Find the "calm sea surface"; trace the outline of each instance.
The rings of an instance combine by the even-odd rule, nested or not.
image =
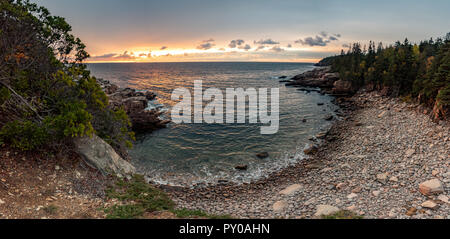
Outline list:
[[[261,124],[170,124],[167,129],[163,129],[150,134],[138,135],[136,145],[130,152],[133,159],[133,163],[141,173],[144,173],[156,182],[173,185],[191,185],[199,183],[214,183],[220,180],[229,180],[237,182],[247,182],[265,176],[269,173],[292,164],[303,158],[303,149],[310,143],[309,138],[330,126],[330,122],[323,119],[326,115],[333,114],[337,107],[331,103],[332,98],[315,92],[307,93],[279,83],[278,77],[283,76],[291,77],[313,68],[313,64],[295,63],[120,63],[108,64],[88,64],[89,69],[96,77],[106,79],[120,86],[152,91],[158,94],[158,100],[150,102],[150,108],[159,108],[167,113],[177,102],[171,100],[172,91],[177,88],[186,88],[193,92],[194,80],[203,80],[203,90],[212,87],[222,89],[224,93],[226,88],[279,88],[280,96],[280,127],[278,133],[273,135],[260,135]],[[258,159],[255,154],[268,151],[270,158]],[[244,164],[249,166],[248,171],[238,171],[233,167]],[[171,118],[169,113],[161,117]],[[307,119],[306,124],[301,120]],[[323,106],[317,105],[324,102]]]

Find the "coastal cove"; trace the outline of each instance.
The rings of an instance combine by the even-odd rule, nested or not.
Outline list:
[[[314,68],[313,64],[279,63],[205,63],[107,64],[88,64],[92,74],[125,88],[130,87],[155,93],[158,98],[149,102],[149,108],[166,112],[160,117],[168,120],[170,110],[177,102],[171,100],[171,94],[174,89],[182,87],[193,90],[194,80],[203,80],[204,88],[214,87],[221,89],[230,88],[280,88],[280,129],[275,135],[260,135],[261,124],[248,124],[248,115],[246,124],[168,124],[166,128],[147,134],[138,134],[134,148],[130,152],[132,162],[140,173],[147,175],[148,180],[155,183],[176,186],[189,186],[215,184],[226,181],[241,183],[257,180],[305,158],[304,149],[313,143],[310,139],[321,133],[326,132],[331,125],[330,117],[335,118],[339,108],[332,103],[333,97],[321,94],[316,87],[308,91],[283,85],[279,78],[291,78],[310,69]],[[268,152],[268,157],[257,157],[257,154]],[[235,168],[245,166],[245,170]]]

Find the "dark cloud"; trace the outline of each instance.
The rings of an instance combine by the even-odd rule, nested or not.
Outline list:
[[[289,44],[288,43],[287,48],[292,48],[292,46],[293,45]]]
[[[129,53],[127,52],[129,51],[125,51],[124,53],[117,56],[113,57],[113,59],[118,60],[130,60],[135,59],[134,53],[133,52]]]
[[[238,40],[232,40],[228,46],[231,48],[235,48],[244,44],[245,42],[245,41],[241,39],[236,39]]]
[[[202,42],[199,46],[195,47],[200,50],[206,50],[210,49],[215,46],[214,42],[215,40],[211,38],[211,39],[206,40],[202,41]]]
[[[269,50],[276,52],[281,52],[285,50],[277,46],[275,46],[273,47]]]
[[[271,38],[267,39],[263,40],[263,39],[258,41],[254,41],[255,44],[264,45],[275,45],[280,43],[272,40],[273,39],[269,39]]]
[[[342,47],[345,48],[349,48],[351,46],[348,44],[343,44]]]
[[[330,36],[328,39],[331,41],[336,41],[339,39],[334,36]]]
[[[160,48],[160,50],[164,50],[168,48],[167,46],[163,46]]]
[[[309,37],[295,41],[295,43],[298,43],[303,45],[314,46],[327,46],[327,44],[333,41],[337,41],[340,39],[337,39],[341,36],[340,34],[336,34],[328,36],[328,33],[327,33],[323,31],[314,37]]]
[[[94,60],[109,59],[115,56],[117,56],[117,54],[115,53],[110,53],[106,54],[97,56],[92,56],[88,59]]]
[[[237,48],[248,51],[249,49],[250,51],[251,47],[249,44],[244,45],[246,46],[240,46]]]

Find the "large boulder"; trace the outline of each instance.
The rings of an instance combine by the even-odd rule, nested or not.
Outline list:
[[[120,157],[111,146],[102,139],[96,135],[91,136],[93,137],[80,137],[74,139],[74,144],[78,154],[83,157],[86,162],[97,169],[104,174],[111,175],[119,175],[123,176],[130,175],[134,174],[136,170],[134,166]]]
[[[440,180],[436,179],[432,179],[424,182],[419,185],[419,190],[423,195],[428,196],[436,194],[439,194],[444,192],[444,188]]]
[[[349,81],[342,80],[338,80],[334,82],[332,92],[334,94],[341,94],[348,95],[352,94],[354,90],[353,89],[352,83]]]

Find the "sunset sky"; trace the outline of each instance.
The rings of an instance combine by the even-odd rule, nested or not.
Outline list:
[[[35,2],[48,8],[53,15],[63,16],[73,27],[74,34],[82,39],[91,55],[90,62],[107,62],[111,61],[126,62],[217,61],[262,61],[315,62],[324,57],[337,54],[350,43],[358,41],[366,44],[369,40],[380,41],[389,44],[407,37],[414,42],[429,38],[443,36],[450,31],[450,0],[421,1],[417,0],[379,0],[375,1],[355,0],[342,1],[322,0],[311,1],[291,0],[251,0],[247,1],[203,0],[126,0],[35,0]]]

